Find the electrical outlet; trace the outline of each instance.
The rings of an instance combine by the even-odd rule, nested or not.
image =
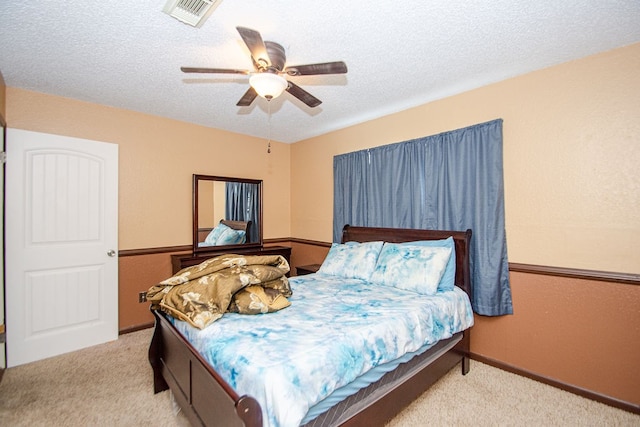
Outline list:
[[[147,301],[147,292],[145,291],[139,293],[139,303],[143,303]]]

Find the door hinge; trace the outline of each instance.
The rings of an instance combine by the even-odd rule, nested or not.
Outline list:
[[[0,162],[5,165],[7,158],[6,152],[2,151],[1,153],[0,151]]]

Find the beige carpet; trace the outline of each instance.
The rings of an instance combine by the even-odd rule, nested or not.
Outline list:
[[[180,414],[175,416],[168,391],[152,395],[152,372],[147,360],[147,350],[151,335],[150,329],[119,337],[117,341],[6,370],[0,386],[0,426],[188,426],[186,419]],[[459,369],[453,370],[390,423],[389,427],[412,426],[504,426],[514,425],[544,426],[640,426],[640,416],[585,399],[549,386],[472,361],[470,374],[461,376]]]

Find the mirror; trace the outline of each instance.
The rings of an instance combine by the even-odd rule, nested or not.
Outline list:
[[[223,177],[193,174],[193,250],[194,254],[238,248],[261,247],[263,242],[262,233],[262,180]]]

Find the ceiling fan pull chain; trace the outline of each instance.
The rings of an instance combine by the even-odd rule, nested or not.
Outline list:
[[[267,153],[270,154],[271,152],[271,107],[270,100],[267,100],[268,108],[268,144]]]

